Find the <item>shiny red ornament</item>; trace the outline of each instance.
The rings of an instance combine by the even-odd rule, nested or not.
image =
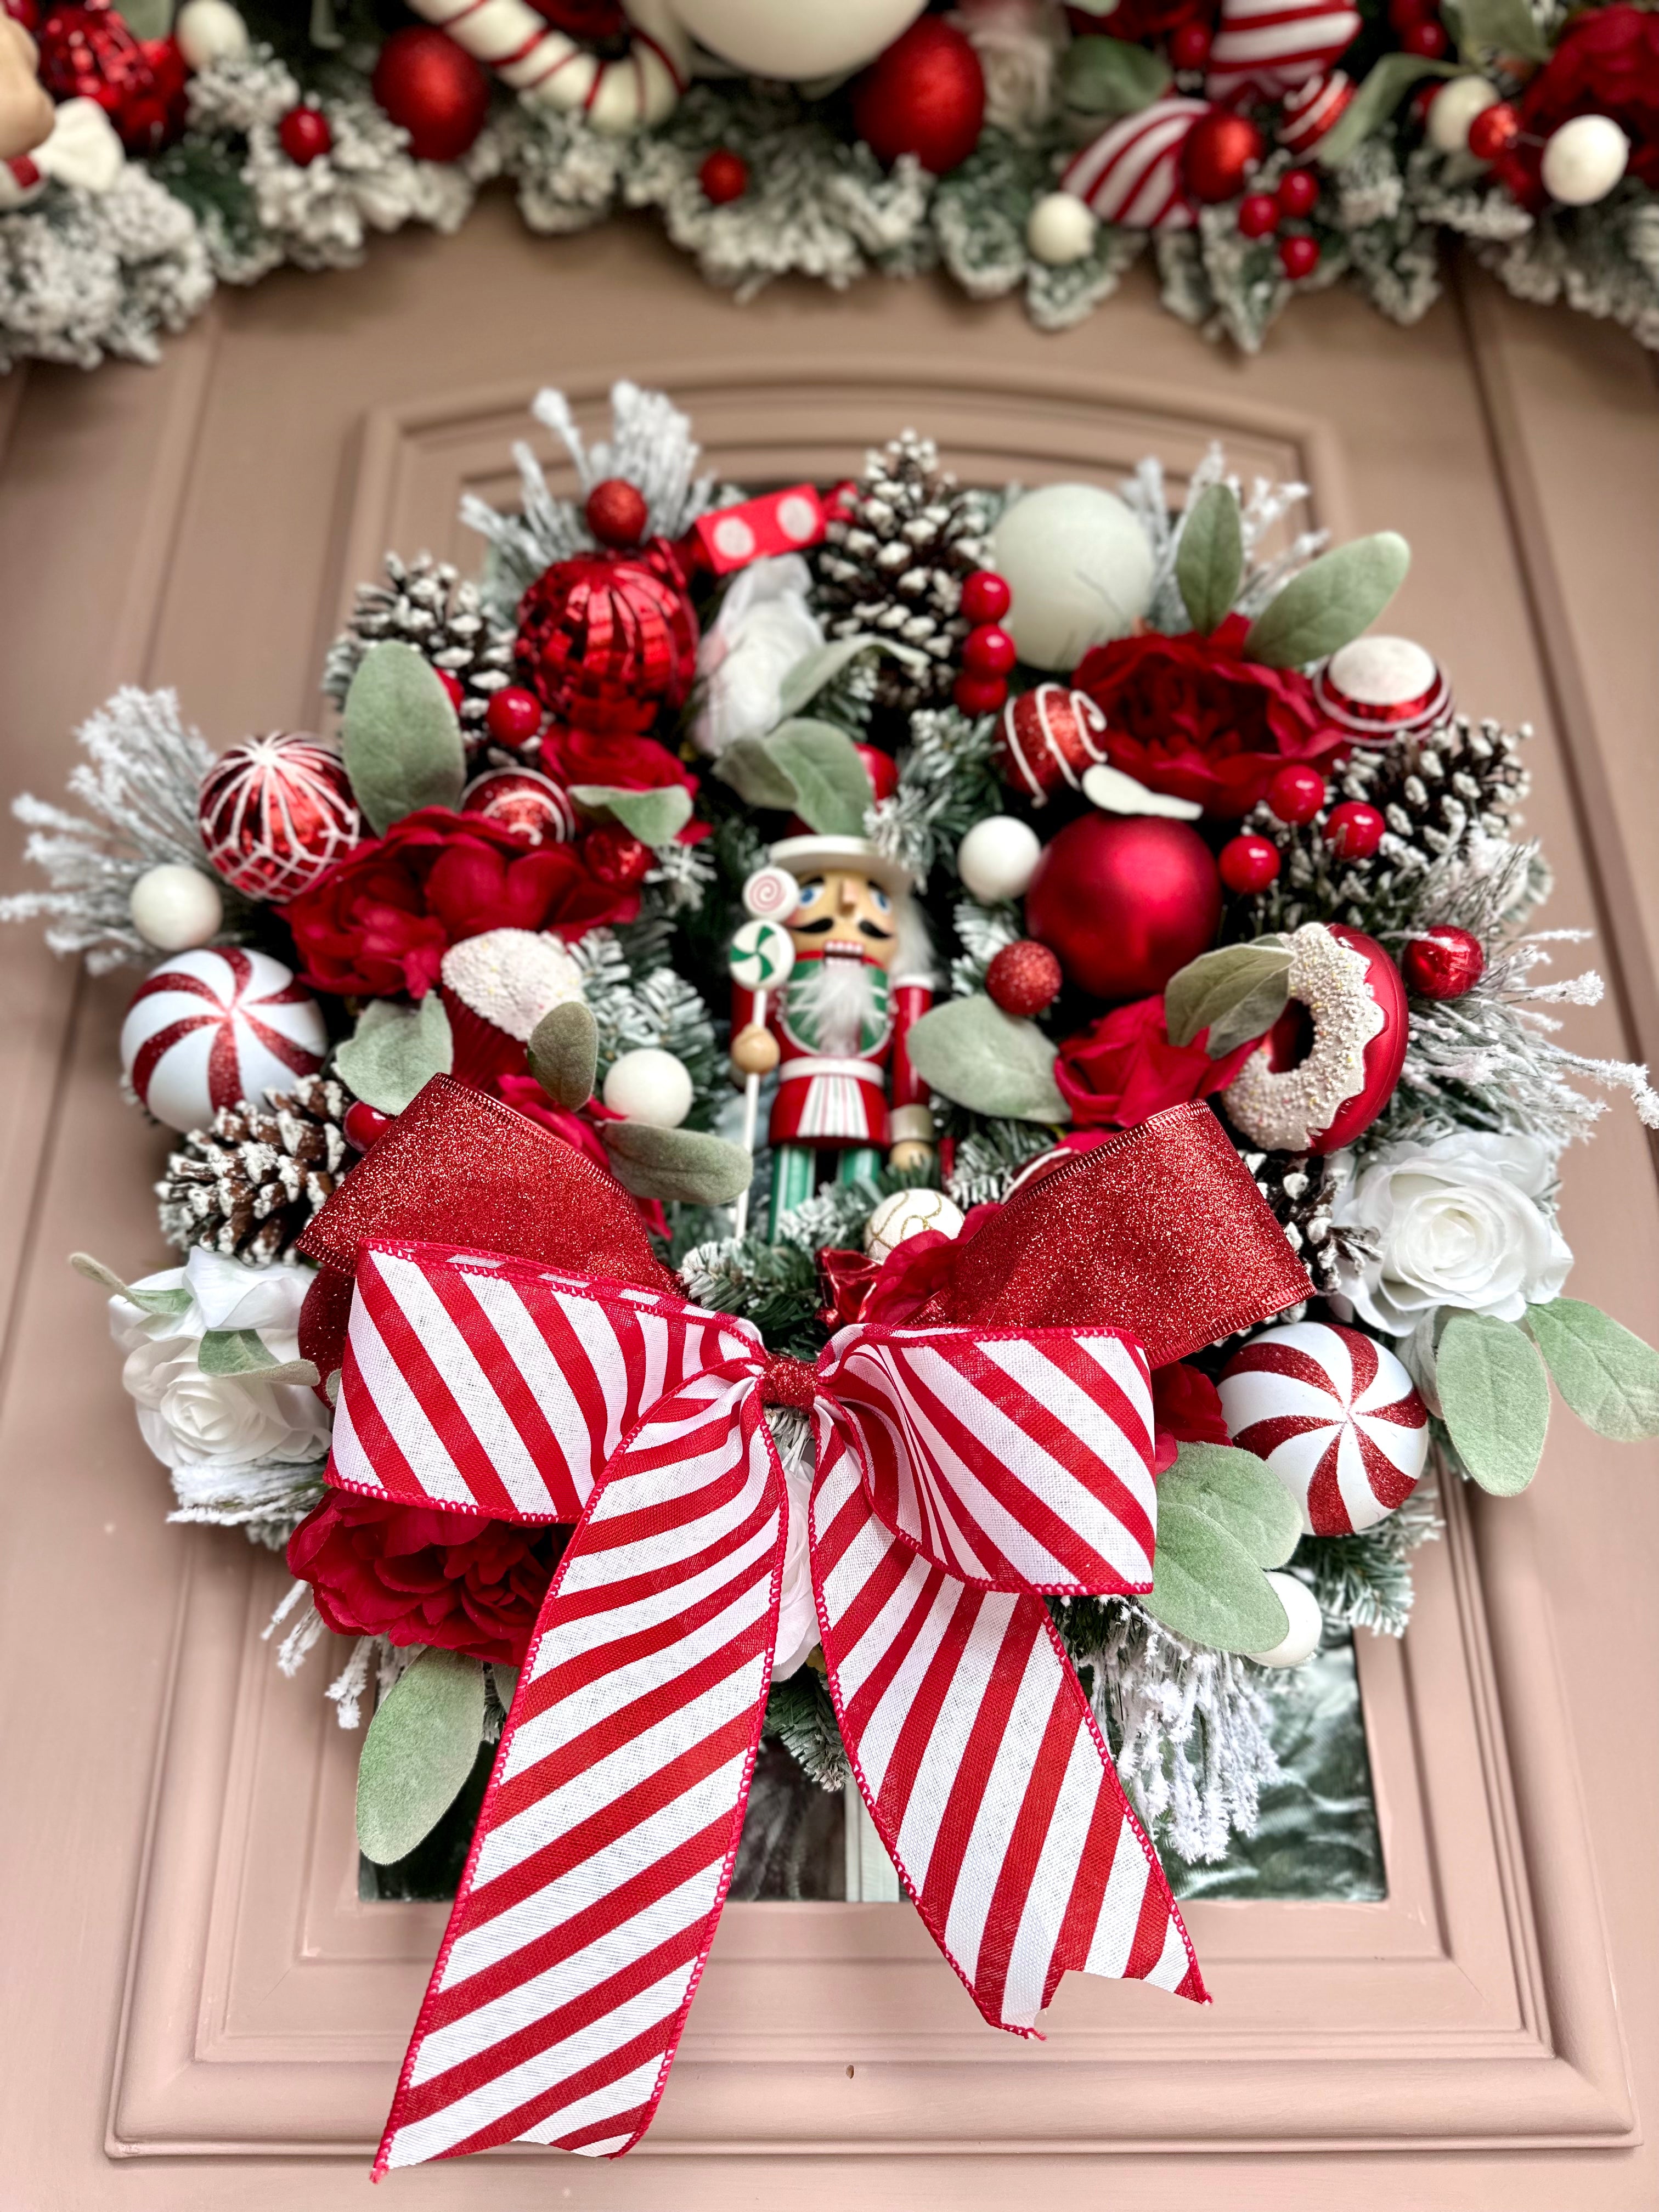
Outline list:
[[[1320,182],[1313,173],[1305,169],[1291,169],[1280,179],[1276,193],[1278,206],[1285,216],[1293,219],[1306,219],[1319,203]]]
[[[1285,276],[1293,282],[1302,281],[1312,274],[1319,264],[1320,249],[1316,240],[1304,234],[1298,234],[1280,239],[1278,250],[1279,260]]]
[[[1389,0],[1387,14],[1389,25],[1398,36],[1402,34],[1413,26],[1431,19],[1436,12],[1436,0]]]
[[[452,705],[459,716],[465,701],[465,687],[453,672],[437,667],[434,672]]]
[[[344,1115],[342,1127],[347,1142],[360,1153],[367,1153],[391,1125],[393,1116],[360,1099],[353,1102]]]
[[[1405,947],[1401,964],[1407,985],[1418,995],[1438,1001],[1455,1000],[1466,994],[1481,978],[1486,962],[1481,942],[1471,932],[1454,925],[1440,925],[1422,937],[1411,940]]]
[[[1280,214],[1279,201],[1272,193],[1252,193],[1245,196],[1241,203],[1237,225],[1242,235],[1250,239],[1258,239],[1270,235],[1277,228]]]
[[[1000,677],[975,675],[970,672],[963,672],[956,678],[953,686],[953,700],[959,710],[969,716],[976,717],[1001,711],[1007,701],[1008,687],[1006,681]]]
[[[993,758],[1002,781],[1022,791],[1039,806],[1060,786],[1078,792],[1087,769],[1108,760],[1103,739],[1107,726],[1106,715],[1086,695],[1058,683],[1047,683],[1016,697],[1006,708]]]
[[[130,154],[149,154],[158,150],[182,125],[185,69],[170,40],[140,43],[107,0],[82,0],[82,4],[57,6],[38,28],[39,75],[43,86],[58,103],[75,98],[87,98],[105,111]]]
[[[1438,21],[1425,21],[1409,26],[1401,35],[1401,46],[1404,52],[1420,59],[1438,60],[1446,53],[1449,42],[1446,30]]]
[[[1185,180],[1193,197],[1202,202],[1217,203],[1235,198],[1263,156],[1266,142],[1261,131],[1249,118],[1230,110],[1216,108],[1197,118],[1187,137],[1182,160]]]
[[[699,167],[699,182],[706,198],[712,205],[727,205],[744,198],[750,185],[749,167],[743,158],[730,149],[720,148],[711,152]]]
[[[6,15],[33,35],[36,32],[40,18],[40,11],[36,0],[0,0]]]
[[[1328,817],[1323,836],[1342,860],[1364,860],[1376,854],[1387,828],[1383,815],[1375,807],[1363,801],[1346,801],[1333,809]]]
[[[590,874],[606,890],[628,890],[640,885],[653,866],[653,856],[649,848],[617,823],[599,823],[581,840],[580,855]]]
[[[519,748],[539,733],[544,719],[542,706],[535,694],[522,687],[508,685],[492,695],[485,713],[485,726],[489,738],[500,746]]]
[[[1012,593],[1004,577],[991,570],[976,570],[970,574],[963,584],[959,610],[964,617],[974,624],[1000,623],[1012,605]]]
[[[1043,1011],[1058,995],[1064,981],[1060,961],[1050,948],[1032,939],[1020,939],[1002,947],[988,964],[985,988],[994,1006],[1015,1018],[1030,1018]]]
[[[1314,769],[1301,763],[1289,763],[1275,772],[1267,786],[1266,802],[1277,820],[1289,826],[1300,826],[1312,820],[1325,805],[1328,794],[1325,779]]]
[[[1191,21],[1178,25],[1171,33],[1169,41],[1169,57],[1172,66],[1180,71],[1200,70],[1207,63],[1213,42],[1212,32],[1205,23]]]
[[[603,480],[588,494],[584,510],[588,528],[600,544],[614,550],[633,550],[641,545],[647,532],[649,517],[647,503],[637,487],[624,478],[614,477]]]
[[[960,656],[964,668],[977,676],[1006,678],[1018,663],[1018,650],[1012,635],[995,623],[982,623],[971,629],[963,641]]]
[[[274,732],[251,738],[228,749],[207,772],[198,796],[198,823],[207,859],[217,875],[246,896],[263,902],[285,902],[308,888],[359,842],[365,830],[337,748],[307,733]]]
[[[1278,848],[1267,839],[1255,834],[1242,834],[1226,842],[1218,857],[1218,867],[1223,882],[1229,890],[1239,895],[1253,895],[1264,890],[1278,878],[1282,862]]]
[[[870,778],[875,800],[878,804],[895,794],[898,787],[898,766],[894,757],[875,746],[860,743],[854,748]]]
[[[527,590],[520,605],[516,650],[519,673],[555,719],[597,733],[648,732],[663,710],[683,705],[695,678],[699,632],[696,617],[668,548],[654,543],[636,556],[581,555],[555,563]]]
[[[853,85],[852,110],[854,129],[883,163],[890,165],[906,153],[915,155],[923,168],[937,177],[957,168],[975,148],[985,116],[985,81],[979,57],[969,39],[939,15],[924,15],[878,58]]]
[[[489,80],[478,62],[439,28],[416,24],[394,32],[382,44],[371,81],[373,96],[386,115],[409,134],[410,151],[416,159],[442,162],[456,161],[474,144],[487,118],[490,95]]]
[[[1131,999],[1160,991],[1176,971],[1213,945],[1222,913],[1221,885],[1215,860],[1204,840],[1188,824],[1158,817],[1115,817],[1093,812],[1068,824],[1042,852],[1024,903],[1027,931],[1057,954],[1068,981],[1098,1000]]]
[[[1519,112],[1511,103],[1500,101],[1485,109],[1473,118],[1468,129],[1467,143],[1469,153],[1481,161],[1495,161],[1511,146],[1519,135],[1522,125]]]
[[[301,104],[288,112],[278,125],[278,139],[283,151],[295,165],[303,167],[329,153],[332,145],[331,130],[325,116],[314,106]]]
[[[481,816],[531,845],[568,843],[574,840],[576,825],[573,803],[562,787],[538,770],[515,768],[490,770],[473,779],[462,795],[460,811]]]

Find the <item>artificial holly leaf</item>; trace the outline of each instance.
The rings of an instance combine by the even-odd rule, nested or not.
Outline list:
[[[1232,1447],[1187,1443],[1158,1484],[1158,1537],[1152,1593],[1139,1601],[1152,1615],[1179,1635],[1213,1649],[1249,1653],[1270,1650],[1289,1633],[1288,1616],[1263,1571],[1288,1561],[1301,1534],[1300,1513],[1290,1493],[1260,1458]]]
[[[1176,580],[1194,629],[1206,634],[1217,629],[1231,611],[1244,574],[1244,550],[1241,514],[1237,497],[1228,484],[1214,483],[1206,488],[1187,516],[1181,534],[1176,566]]]
[[[1541,1351],[1551,1374],[1569,1407],[1597,1434],[1614,1441],[1635,1441],[1659,1435],[1659,1352],[1592,1304],[1559,1297],[1528,1307],[1525,1324]]]
[[[1552,48],[1525,0],[1454,0],[1447,9],[1462,58],[1474,64],[1491,55],[1516,57],[1539,64],[1549,60]]]
[[[112,1294],[120,1296],[146,1313],[175,1317],[188,1311],[194,1302],[194,1294],[185,1285],[166,1290],[143,1290],[128,1285],[114,1271],[89,1255],[79,1252],[70,1255],[70,1266],[85,1278],[94,1282]]]
[[[720,1206],[733,1202],[749,1186],[752,1177],[753,1158],[744,1148],[706,1133],[623,1121],[600,1123],[599,1129],[614,1176],[634,1197]]]
[[[1200,955],[1171,978],[1164,991],[1166,1027],[1171,1043],[1184,1047],[1206,1030],[1206,1048],[1211,1059],[1219,1059],[1239,1044],[1264,1036],[1284,1011],[1289,997],[1290,949],[1281,938],[1271,937]]]
[[[1253,623],[1244,642],[1245,657],[1272,667],[1294,667],[1325,658],[1360,635],[1378,617],[1403,582],[1410,564],[1410,547],[1396,532],[1386,532],[1351,542],[1320,556],[1286,585]]]
[[[1541,1455],[1549,1417],[1549,1390],[1545,1369],[1536,1346],[1519,1326],[1496,1317],[1459,1311],[1449,1318],[1439,1340],[1436,1359],[1436,1380],[1444,1421],[1457,1454],[1472,1478],[1484,1489],[1498,1496],[1518,1495],[1533,1480]]]
[[[797,793],[793,809],[812,830],[823,836],[862,836],[866,815],[875,801],[871,778],[852,738],[831,724],[807,720],[786,721],[764,741],[774,763],[788,777]]]
[[[1370,70],[1339,119],[1311,149],[1311,157],[1329,171],[1344,166],[1362,143],[1389,118],[1411,87],[1425,76],[1449,76],[1459,73],[1459,64],[1435,62],[1398,52],[1383,55]]]
[[[352,679],[342,714],[342,750],[344,766],[358,804],[374,830],[382,836],[398,819],[426,806],[454,807],[465,782],[465,757],[458,715],[437,672],[415,647],[397,641],[384,641],[369,647]]]
[[[595,1018],[585,1003],[572,1000],[551,1008],[538,1022],[527,1045],[528,1066],[540,1086],[556,1106],[571,1112],[579,1110],[592,1094],[597,1067],[598,1033]]]
[[[681,784],[637,791],[590,784],[571,787],[570,796],[586,812],[616,822],[641,842],[653,848],[671,843],[690,818],[693,807],[692,794]]]
[[[729,785],[750,807],[775,811],[794,811],[799,794],[793,781],[774,758],[766,740],[756,737],[737,739],[720,754],[714,772],[717,778]]]
[[[398,1115],[434,1074],[449,1073],[453,1066],[453,1042],[448,1018],[439,993],[434,989],[415,1009],[404,1009],[379,1000],[368,1003],[359,1019],[354,1036],[337,1048],[336,1064],[341,1077],[356,1096],[382,1113]]]
[[[481,1737],[485,1709],[483,1672],[480,1662],[434,1646],[422,1649],[380,1702],[367,1733],[360,1759],[356,1802],[357,1834],[362,1854],[375,1864],[389,1864],[404,1857],[429,1833],[457,1796],[473,1766]]]
[[[908,1043],[912,1066],[933,1089],[970,1110],[994,1116],[1055,1124],[1068,1122],[1072,1115],[1054,1081],[1055,1047],[1034,1023],[1008,1016],[981,994],[951,1000],[925,1015],[909,1030]]]
[[[1162,95],[1172,82],[1172,72],[1167,62],[1145,46],[1105,35],[1086,35],[1072,40],[1060,64],[1061,94],[1066,106],[1093,115],[1116,118],[1140,112]]]

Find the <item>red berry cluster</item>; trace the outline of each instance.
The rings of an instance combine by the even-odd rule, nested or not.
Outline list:
[[[1402,51],[1420,59],[1437,61],[1445,57],[1449,43],[1449,34],[1440,19],[1437,0],[1389,0],[1388,15],[1389,22],[1399,39]]]
[[[1198,71],[1204,69],[1208,61],[1212,44],[1212,33],[1208,25],[1199,21],[1188,21],[1176,26],[1170,35],[1168,51],[1170,64],[1179,71]]]
[[[280,119],[277,136],[283,150],[296,166],[305,167],[332,149],[331,130],[324,114],[313,106],[301,104],[290,110]]]
[[[1000,624],[1012,605],[1012,592],[1006,580],[991,570],[976,570],[963,581],[960,603],[961,611],[972,625],[961,647],[962,673],[956,679],[952,695],[962,713],[975,716],[1000,712],[1008,696],[1007,678],[1017,664],[1018,652],[1012,637]]]
[[[728,148],[717,148],[708,154],[699,168],[699,181],[705,197],[711,205],[719,206],[732,204],[744,198],[749,190],[750,173],[744,158]]]
[[[1240,233],[1249,239],[1262,239],[1279,231],[1286,221],[1300,222],[1310,216],[1320,198],[1319,179],[1307,168],[1288,170],[1274,191],[1248,193],[1241,202],[1237,218]],[[1286,277],[1297,282],[1312,274],[1321,258],[1318,241],[1306,231],[1294,231],[1279,236],[1277,253]]]
[[[1269,838],[1247,832],[1227,841],[1218,855],[1218,867],[1224,885],[1237,895],[1249,896],[1265,890],[1280,874],[1281,854]],[[1328,790],[1324,778],[1311,766],[1290,762],[1275,772],[1267,789],[1267,805],[1276,819],[1288,827],[1304,826],[1314,821],[1327,804]],[[1369,859],[1377,851],[1387,827],[1378,809],[1362,801],[1346,801],[1330,809],[1321,834],[1340,858],[1351,861]]]

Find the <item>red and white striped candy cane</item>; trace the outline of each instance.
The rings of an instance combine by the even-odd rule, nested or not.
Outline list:
[[[1312,80],[1326,76],[1358,34],[1362,19],[1346,0],[1223,0],[1219,26],[1211,53],[1204,89],[1212,100],[1225,100],[1246,91],[1262,99],[1279,98]]]
[[[526,99],[568,112],[580,111],[596,130],[617,135],[661,122],[672,112],[689,80],[689,44],[666,0],[629,0],[631,44],[627,56],[606,61],[544,19],[523,0],[410,0],[416,12],[441,28]]]

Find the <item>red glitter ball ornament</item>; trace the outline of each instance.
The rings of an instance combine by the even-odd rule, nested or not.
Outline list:
[[[555,719],[597,733],[647,732],[661,710],[683,705],[695,677],[699,633],[697,619],[669,549],[657,543],[634,556],[604,554],[575,556],[553,564],[526,592],[520,605],[516,653],[520,674]]]
[[[493,695],[485,711],[485,727],[489,738],[503,747],[518,748],[539,733],[544,718],[541,704],[535,694],[518,685],[504,687]]]
[[[574,841],[576,825],[573,804],[563,788],[541,772],[526,769],[503,769],[489,771],[471,780],[462,794],[461,811],[483,817],[531,845],[565,843]]]
[[[1298,234],[1279,240],[1279,258],[1285,276],[1293,282],[1301,281],[1311,275],[1316,268],[1320,258],[1320,250],[1317,241],[1310,235]]]
[[[742,157],[730,149],[719,148],[710,152],[699,167],[699,181],[705,197],[712,205],[726,205],[741,199],[749,190],[750,174],[748,166]]]
[[[581,842],[580,855],[590,874],[607,890],[633,889],[642,882],[653,864],[650,848],[617,823],[600,823],[588,832]]]
[[[1293,219],[1306,219],[1317,204],[1320,195],[1319,180],[1313,173],[1305,169],[1291,169],[1282,177],[1277,188],[1277,203],[1285,216]]]
[[[1197,118],[1186,139],[1182,157],[1185,180],[1193,196],[1202,202],[1218,203],[1235,198],[1263,156],[1266,142],[1261,131],[1248,118],[1218,107]]]
[[[956,678],[953,686],[953,702],[964,714],[975,717],[1000,711],[1007,700],[1008,688],[1006,680],[1000,677],[978,675],[964,671]]]
[[[87,98],[105,111],[130,154],[155,153],[182,126],[185,71],[182,59],[168,39],[140,43],[107,0],[82,0],[82,4],[58,6],[39,27],[39,79],[56,101]]]
[[[1087,696],[1057,683],[1047,683],[1012,700],[1006,710],[993,756],[1002,781],[1022,790],[1039,806],[1060,786],[1080,791],[1083,775],[1089,767],[1106,762],[1107,755],[1101,740],[1107,726],[1105,714]]]
[[[303,167],[329,153],[332,145],[331,130],[325,116],[314,106],[301,105],[288,112],[278,125],[278,139],[283,151],[295,165]]]
[[[206,773],[198,799],[198,822],[207,859],[217,874],[238,890],[261,902],[285,902],[308,888],[356,844],[365,833],[337,748],[308,733],[276,732],[255,736],[228,749]]]
[[[1268,783],[1266,797],[1269,809],[1279,821],[1292,827],[1310,822],[1326,803],[1328,793],[1325,780],[1316,769],[1304,763],[1290,763],[1275,772]]]
[[[924,15],[878,58],[854,84],[851,103],[854,129],[883,163],[890,165],[908,152],[931,173],[939,177],[957,167],[976,147],[984,118],[986,93],[982,66],[971,41],[938,15]]]
[[[1401,969],[1409,988],[1419,996],[1439,1001],[1461,998],[1478,982],[1485,969],[1486,957],[1480,942],[1472,933],[1457,926],[1442,925],[1406,945],[1401,960]]]
[[[585,505],[585,515],[589,529],[600,544],[614,550],[632,550],[640,546],[648,529],[648,506],[643,495],[633,483],[621,477],[605,478],[590,491]]]
[[[440,28],[416,24],[392,33],[382,44],[371,81],[372,95],[389,119],[409,132],[410,151],[416,159],[442,162],[456,161],[475,143],[487,117],[490,98],[489,80],[478,62]]]
[[[1271,841],[1254,834],[1243,834],[1230,840],[1222,847],[1217,862],[1223,883],[1236,894],[1250,895],[1264,890],[1278,878],[1281,864],[1279,853]]]
[[[1323,835],[1341,859],[1353,860],[1370,858],[1378,849],[1386,829],[1385,818],[1376,808],[1363,801],[1346,801],[1330,811]]]
[[[1519,112],[1512,103],[1500,101],[1480,112],[1469,123],[1467,137],[1468,151],[1478,160],[1491,162],[1504,153],[1518,137],[1522,127]]]
[[[975,675],[1006,678],[1018,662],[1018,651],[1012,635],[994,623],[983,623],[971,629],[962,643],[961,658],[963,667]]]
[[[1118,817],[1091,813],[1069,823],[1043,850],[1024,903],[1029,933],[1056,952],[1067,979],[1096,999],[1137,999],[1161,990],[1176,971],[1213,945],[1222,912],[1221,886],[1215,860],[1204,840],[1187,823],[1157,817]]]
[[[994,957],[986,974],[986,989],[994,1004],[1012,1018],[1029,1018],[1043,1011],[1059,994],[1063,979],[1060,961],[1050,948],[1032,939],[1020,939],[1004,946]]]
[[[1012,590],[1004,578],[992,570],[976,570],[970,574],[963,585],[960,599],[960,611],[965,618],[974,624],[1000,623],[1012,604]]]
[[[1241,234],[1251,240],[1268,236],[1277,228],[1280,212],[1279,203],[1273,195],[1267,193],[1253,193],[1245,196],[1240,205],[1237,224]]]

